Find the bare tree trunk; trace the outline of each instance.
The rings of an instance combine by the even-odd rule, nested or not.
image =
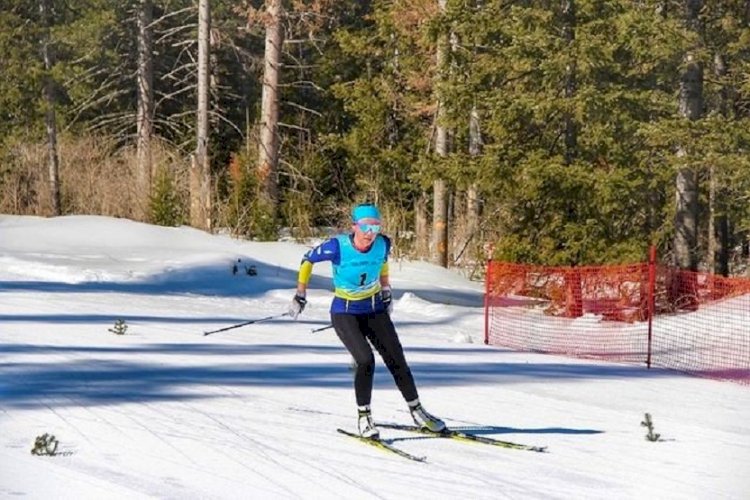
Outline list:
[[[281,51],[283,40],[283,33],[281,24],[282,14],[282,0],[266,0],[266,26],[263,87],[262,92],[262,101],[258,166],[259,177],[263,185],[263,194],[271,216],[275,219],[278,208],[278,149],[279,91],[278,84],[280,75]]]
[[[433,182],[433,209],[432,262],[446,268],[448,264],[448,203],[449,199],[447,185],[444,179],[440,178]],[[438,91],[438,101],[437,122],[435,134],[435,154],[440,157],[448,156],[448,132],[443,123],[444,111],[444,105],[442,97]],[[443,35],[438,39],[437,56],[437,84],[445,77],[446,67],[445,61],[447,48],[447,36]],[[446,6],[446,0],[438,0],[440,10],[444,13]]]
[[[674,245],[675,265],[681,269],[697,270],[698,187],[696,172],[688,166],[679,169],[676,180],[676,203]],[[701,63],[694,58],[689,52],[686,56],[686,67],[681,77],[679,106],[681,115],[690,120],[697,120],[701,118],[703,106],[703,68]],[[685,4],[687,13],[686,22],[690,29],[697,30],[702,0],[686,0]],[[683,147],[679,154],[684,156],[688,153]]]
[[[479,112],[474,104],[470,115],[469,130],[469,153],[472,158],[477,158],[482,154],[483,148],[483,143],[479,118]],[[473,183],[469,188],[467,195],[468,232],[470,238],[474,236],[478,229],[479,221],[479,212],[480,208],[479,201],[479,193],[477,184]]]
[[[210,171],[208,153],[208,117],[209,83],[210,32],[211,24],[209,0],[199,0],[198,57],[198,86],[197,121],[196,125],[197,137],[196,151],[192,159],[190,172],[191,206],[191,225],[200,229],[211,230],[211,190]]]
[[[455,244],[454,263],[461,262],[472,239],[476,239],[479,226],[479,193],[477,184],[473,182],[462,196],[456,195],[456,210],[453,225],[456,229],[454,233]],[[479,120],[479,115],[475,105],[471,109],[469,120],[469,155],[474,159],[482,153],[482,141]]]
[[[434,205],[433,210],[433,263],[447,268],[448,262],[448,253],[447,249],[448,235],[448,200],[449,196],[446,181],[441,178],[433,182],[433,201]]]
[[[428,258],[430,251],[430,235],[428,221],[428,211],[427,206],[428,202],[428,198],[426,194],[422,192],[416,202],[415,209],[415,251],[418,258]]]
[[[706,255],[707,270],[711,273],[715,273],[717,248],[716,228],[715,224],[716,218],[716,199],[717,183],[715,166],[712,164],[709,168],[708,218],[708,233]]]
[[[564,151],[564,157],[566,165],[570,165],[577,156],[577,126],[573,114],[569,109],[564,114],[564,130],[563,130],[565,150]],[[568,46],[571,47],[575,39],[576,15],[576,9],[575,0],[563,0],[563,38]],[[572,98],[575,96],[577,84],[576,77],[576,61],[571,54],[565,73],[565,79],[564,96],[570,107]]]
[[[461,250],[462,254],[466,250],[472,239],[478,240],[480,209],[479,190],[477,182],[473,182],[468,188],[466,196],[467,238]],[[471,158],[475,161],[483,153],[483,142],[479,112],[476,103],[474,103],[470,112],[469,119],[469,140],[468,151]],[[482,0],[475,1],[475,7],[480,8],[483,6]]]
[[[48,142],[48,166],[49,184],[53,215],[58,216],[62,214],[59,174],[59,158],[58,154],[54,84],[51,74],[53,64],[52,60],[51,37],[50,30],[52,22],[50,0],[41,0],[39,5],[41,17],[45,30],[42,46],[42,52],[45,70],[44,96],[45,110],[45,124]]]
[[[466,191],[456,189],[449,193],[448,213],[450,230],[449,253],[451,260],[450,265],[456,265],[461,261],[463,253],[462,250],[465,246],[468,236],[467,204],[466,201],[467,195]]]
[[[146,220],[149,195],[151,190],[152,168],[151,140],[153,132],[154,104],[153,71],[153,37],[151,24],[153,19],[153,7],[152,0],[140,0],[140,8],[138,12],[138,72],[137,76],[138,90],[137,119],[137,154],[136,179],[139,202],[139,216],[142,220]]]
[[[444,179],[437,179],[433,184],[433,205],[432,238],[432,262],[443,267],[448,267],[448,208],[449,194],[447,184]],[[443,157],[447,156],[448,146],[448,134],[446,128],[438,124],[436,131],[435,151],[438,156]],[[442,115],[442,111],[438,111],[438,121]]]
[[[719,236],[719,246],[718,251],[719,255],[718,262],[717,273],[723,276],[729,276],[730,269],[729,268],[729,259],[730,245],[729,238],[730,230],[728,218],[726,214],[722,214],[717,220],[718,226],[717,228]]]
[[[483,143],[479,115],[476,105],[474,105],[471,110],[469,120],[469,154],[473,159],[481,155],[483,150]]]
[[[675,265],[680,268],[693,270],[697,269],[696,249],[697,243],[697,182],[695,172],[689,168],[682,168],[677,172],[676,187],[676,206],[674,243]]]
[[[473,183],[469,188],[467,192],[467,197],[466,201],[467,205],[467,221],[468,237],[469,239],[477,237],[477,233],[479,229],[479,220],[480,204],[478,187],[476,183]]]
[[[725,190],[716,186],[717,181],[712,167],[711,177],[712,189],[713,207],[711,216],[715,226],[715,230],[711,230],[709,237],[709,262],[715,263],[711,269],[724,276],[729,276],[729,226],[725,200]],[[722,81],[720,93],[719,114],[729,120],[731,115],[732,99],[733,92],[730,86],[723,82],[728,72],[726,60],[723,54],[716,54],[714,59],[717,77]],[[718,208],[718,213],[712,213]],[[750,1],[746,4],[750,6]]]

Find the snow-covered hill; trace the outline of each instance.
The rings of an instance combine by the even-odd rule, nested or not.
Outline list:
[[[746,387],[644,368],[512,352],[483,345],[482,286],[449,271],[423,263],[400,262],[390,265],[397,299],[394,318],[426,408],[456,427],[489,437],[549,447],[549,454],[517,451],[384,430],[382,434],[396,446],[427,458],[427,463],[412,463],[335,433],[337,427],[354,429],[356,412],[348,356],[331,329],[310,333],[328,323],[330,267],[317,265],[305,312],[298,321],[282,318],[204,337],[204,331],[284,312],[294,291],[298,261],[308,247],[292,243],[253,243],[207,234],[188,228],[161,228],[119,219],[83,216],[51,218],[0,216],[0,497],[61,498],[446,498],[746,498],[750,487],[750,390]],[[385,368],[379,363],[372,407],[377,421],[409,423],[408,412]],[[60,443],[56,456],[36,456],[29,453],[37,436],[52,433]],[[649,442],[641,422],[648,411],[663,441]],[[110,333],[117,319],[128,325],[125,336]],[[258,275],[242,272],[252,264]],[[230,271],[240,258],[238,274]]]

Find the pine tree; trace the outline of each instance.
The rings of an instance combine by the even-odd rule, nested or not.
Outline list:
[[[173,227],[181,225],[184,221],[184,217],[180,197],[175,184],[170,173],[165,168],[161,168],[157,172],[149,201],[148,220],[153,224],[164,226]]]
[[[50,435],[49,433],[45,433],[36,437],[31,453],[32,455],[47,456],[56,456],[59,442],[54,435]]]
[[[383,207],[389,222],[389,234],[399,235],[398,228],[414,228],[414,216],[422,223],[417,225],[416,239],[423,242],[428,240],[426,220],[427,205],[420,202],[438,177],[440,170],[431,151],[435,122],[434,76],[436,68],[436,47],[431,23],[436,17],[438,3],[434,0],[413,0],[406,2],[372,1],[372,11],[361,11],[360,20],[342,27],[335,35],[341,55],[339,66],[350,68],[343,80],[333,86],[333,95],[343,103],[346,128],[338,134],[337,146],[345,161],[352,184],[343,188],[348,190],[350,199],[368,199],[379,203]],[[405,247],[408,241],[399,241],[398,246]]]
[[[498,255],[509,259],[571,264],[642,258],[651,236],[662,229],[661,208],[667,196],[657,178],[666,172],[654,172],[649,159],[642,154],[642,124],[661,116],[669,116],[673,89],[660,83],[678,63],[679,41],[645,3],[579,1],[575,2],[574,17],[570,2],[555,6],[544,2],[483,2],[473,10],[456,8],[448,11],[461,44],[459,65],[466,70],[457,74],[448,103],[457,126],[465,122],[462,103],[475,100],[483,125],[484,157],[467,163],[477,165],[474,172],[456,168],[454,178],[478,181],[486,197],[485,211],[500,238]]]
[[[648,432],[647,431],[646,440],[653,442],[659,441],[661,436],[659,433],[655,433],[652,419],[650,413],[645,413],[644,421],[641,422],[641,426],[646,427]]]
[[[125,335],[127,331],[128,327],[127,323],[122,319],[117,319],[114,324],[112,328],[107,330],[117,335]]]

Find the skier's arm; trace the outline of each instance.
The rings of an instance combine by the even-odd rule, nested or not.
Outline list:
[[[386,249],[384,261],[381,269],[379,278],[381,286],[381,296],[387,312],[390,315],[393,309],[392,298],[392,292],[389,279],[389,268],[388,257],[391,246],[391,241],[387,236],[383,235],[386,245]]]
[[[305,297],[307,286],[311,277],[313,265],[310,261],[303,260],[300,266],[298,275],[297,290],[297,294]]]
[[[381,287],[388,287],[390,286],[389,279],[389,265],[387,261],[386,260],[383,265],[380,272],[380,278],[379,276]]]
[[[333,238],[324,242],[320,245],[306,253],[303,258],[299,269],[297,283],[297,295],[305,296],[307,287],[312,274],[313,265],[318,262],[327,261],[338,262],[340,255],[338,240]]]
[[[383,264],[380,271],[380,283],[382,288],[390,288],[389,275],[389,267],[388,258],[391,248],[391,241],[389,237],[383,234],[382,237],[385,241],[386,246],[386,250]]]

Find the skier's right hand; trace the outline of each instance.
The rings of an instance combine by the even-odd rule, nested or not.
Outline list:
[[[288,312],[291,317],[296,320],[300,313],[301,314],[305,307],[307,302],[304,294],[296,293],[289,306]]]

